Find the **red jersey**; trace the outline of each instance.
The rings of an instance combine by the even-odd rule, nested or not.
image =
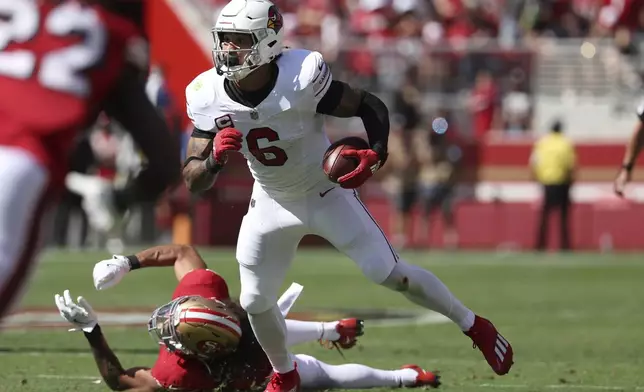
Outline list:
[[[19,147],[29,152],[48,169],[54,182],[60,182],[67,171],[67,159],[77,134],[94,121],[105,101],[124,70],[128,55],[135,46],[140,48],[141,40],[139,32],[135,25],[124,18],[109,12],[98,5],[87,5],[74,1],[53,2],[13,1],[3,3],[0,9],[0,19],[7,20],[0,41],[0,145]]]
[[[225,390],[247,390],[263,386],[272,370],[270,363],[254,335],[247,318],[241,320],[242,337],[236,352],[226,357],[205,363],[198,359],[184,358],[161,347],[157,360],[151,371],[152,375],[162,387],[168,389],[172,388],[184,391],[195,391],[210,390],[221,387]],[[229,300],[229,293],[226,281],[219,275],[212,271],[203,269],[191,271],[183,277],[173,294],[172,299],[184,296],[194,295],[221,300]]]
[[[184,358],[174,353],[169,352],[164,346],[159,349],[159,355],[155,364],[151,370],[152,375],[165,389],[176,388],[189,391],[211,390],[218,387],[219,383],[211,374],[209,369],[200,359]],[[172,296],[173,300],[182,296],[197,295],[207,298],[214,298],[220,300],[229,300],[229,294],[227,284],[221,276],[210,270],[201,269],[191,271],[181,279]]]

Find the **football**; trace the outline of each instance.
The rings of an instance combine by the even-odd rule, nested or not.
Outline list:
[[[359,160],[355,158],[348,158],[340,155],[343,150],[352,149],[368,149],[370,144],[360,137],[348,137],[337,141],[330,146],[324,155],[322,166],[325,173],[331,182],[337,183],[339,178],[353,171],[359,164]]]

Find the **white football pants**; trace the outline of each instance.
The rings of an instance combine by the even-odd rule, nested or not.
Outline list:
[[[414,385],[418,373],[411,369],[389,370],[374,369],[364,365],[354,364],[331,365],[318,360],[312,356],[300,354],[296,354],[291,357],[297,363],[297,367],[301,380],[301,387],[309,389],[327,389],[331,388],[356,389],[383,387],[393,388]],[[328,326],[335,326],[337,322],[326,323],[318,322],[309,322],[293,320],[286,320],[287,338],[287,345],[290,347],[297,344],[308,342],[314,342],[320,339]]]
[[[302,388],[311,389],[328,389],[332,388],[343,389],[348,389],[385,388],[393,388],[407,386],[411,386],[416,382],[417,372],[411,369],[389,370],[383,370],[371,368],[363,365],[357,364],[330,365],[308,355],[296,354],[294,357],[297,364],[297,369],[300,376]]]
[[[36,257],[38,253],[41,222],[45,207],[49,176],[47,170],[41,166],[32,155],[20,149],[14,147],[0,146],[0,320],[10,311],[13,304],[17,302],[22,292],[22,287],[30,275]]]
[[[398,258],[382,231],[359,198],[356,192],[338,187],[325,194],[315,192],[300,200],[290,201],[275,201],[255,183],[249,209],[242,222],[238,238],[236,255],[240,266],[241,291],[240,300],[242,306],[251,315],[267,312],[276,303],[281,285],[294,257],[298,244],[305,235],[312,234],[321,236],[356,262],[364,274],[375,283],[380,284],[384,282],[395,267]]]
[[[324,238],[358,264],[364,275],[374,282],[399,292],[413,302],[428,309],[439,312],[453,320],[465,332],[474,324],[474,314],[454,297],[447,287],[432,273],[399,259],[392,246],[355,191],[337,187],[328,191],[312,192],[301,199],[293,201],[274,200],[256,183],[253,189],[250,206],[241,226],[237,246],[237,259],[240,265],[241,294],[240,303],[247,312],[251,326],[259,342],[266,353],[275,371],[285,374],[294,368],[286,346],[286,324],[276,304],[278,292],[294,257],[299,242],[306,234],[315,234]]]

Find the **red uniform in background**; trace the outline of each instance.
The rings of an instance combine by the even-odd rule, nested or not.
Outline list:
[[[52,200],[55,190],[61,186],[68,169],[67,162],[76,137],[94,120],[101,109],[119,98],[115,92],[120,86],[135,47],[141,47],[141,39],[134,23],[97,5],[84,5],[76,1],[48,2],[0,0],[0,22],[2,29],[0,40],[0,185],[0,306],[0,319],[6,313],[30,269],[36,250],[41,217],[46,203]]]

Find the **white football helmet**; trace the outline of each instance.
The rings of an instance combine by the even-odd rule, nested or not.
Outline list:
[[[227,79],[238,81],[244,78],[260,66],[271,62],[281,54],[283,49],[283,18],[278,8],[271,2],[267,0],[231,0],[222,10],[212,30],[215,45],[213,51],[213,58],[217,72],[224,75]],[[230,49],[224,49],[222,45],[222,38],[225,33],[248,34],[252,37],[253,43],[252,48]],[[243,62],[240,64],[240,57],[243,53]]]

